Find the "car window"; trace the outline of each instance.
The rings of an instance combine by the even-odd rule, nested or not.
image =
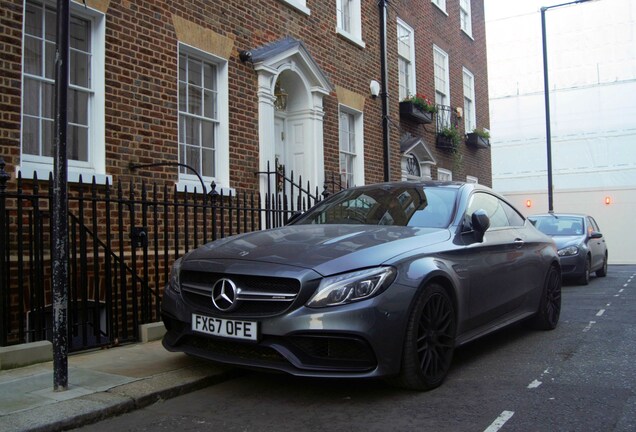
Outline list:
[[[499,228],[513,226],[519,226],[523,225],[523,218],[511,207],[506,203],[495,196],[487,193],[476,192],[470,199],[465,216],[466,220],[470,221],[473,213],[480,209],[485,210],[490,220],[490,228]]]
[[[599,227],[594,218],[590,216],[588,216],[588,222],[594,231],[599,232],[601,232]]]
[[[388,225],[443,228],[449,225],[455,210],[456,188],[408,186],[394,187],[359,189],[350,189],[341,192],[318,205],[301,217],[293,224],[349,224]]]
[[[508,221],[511,226],[519,227],[524,225],[525,219],[517,212],[518,211],[506,203],[502,201],[501,203],[508,218]]]
[[[584,221],[582,217],[576,216],[564,216],[552,215],[550,216],[533,216],[529,217],[533,224],[542,232],[551,236],[569,236],[582,235],[584,232]]]

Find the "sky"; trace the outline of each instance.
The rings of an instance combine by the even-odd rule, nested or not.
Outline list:
[[[636,17],[636,0],[597,0],[548,9],[545,13],[550,96],[553,169],[556,187],[567,189],[599,187],[599,182],[614,187],[633,187],[636,148],[633,144],[636,131]],[[485,0],[491,139],[493,150],[493,185],[506,190],[541,190],[545,176],[545,110],[541,23],[540,7],[562,4],[568,0]],[[603,176],[589,175],[601,171]]]
[[[576,87],[636,79],[636,39],[634,23],[636,19],[636,1],[616,0],[595,0],[546,10],[546,35],[551,89]],[[489,83],[490,98],[543,91],[543,68],[540,7],[561,4],[568,1],[540,0],[485,0]]]

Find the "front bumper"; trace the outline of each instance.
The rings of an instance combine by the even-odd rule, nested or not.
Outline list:
[[[318,377],[377,377],[397,374],[400,369],[403,340],[410,305],[414,292],[412,288],[395,284],[379,295],[370,299],[341,306],[316,309],[299,306],[277,316],[240,317],[246,320],[257,321],[259,326],[259,339],[253,342],[217,337],[193,331],[191,321],[193,313],[214,316],[208,311],[195,310],[179,294],[167,287],[162,302],[162,316],[167,332],[163,339],[163,345],[167,350],[183,352],[199,357],[222,363],[245,367],[275,370],[299,376]]]
[[[562,272],[562,278],[577,278],[583,275],[585,271],[585,255],[579,253],[579,254],[571,256],[560,257],[560,261]]]

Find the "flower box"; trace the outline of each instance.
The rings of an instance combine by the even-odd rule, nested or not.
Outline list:
[[[423,110],[416,106],[413,102],[407,101],[401,101],[400,104],[400,116],[420,124],[428,124],[432,123],[433,119],[433,113]]]
[[[473,147],[478,148],[488,148],[490,147],[489,138],[483,137],[479,135],[476,133],[468,133],[466,136],[466,144]]]
[[[456,125],[449,125],[445,126],[438,130],[436,138],[436,143],[438,148],[446,149],[456,151],[461,141],[461,136],[458,129]]]
[[[437,147],[443,149],[453,149],[455,148],[455,144],[453,138],[451,137],[440,134],[438,134],[436,140]]]

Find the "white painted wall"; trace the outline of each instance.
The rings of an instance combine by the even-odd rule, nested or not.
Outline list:
[[[590,213],[601,226],[609,246],[611,264],[636,264],[635,236],[630,227],[636,213],[636,2],[629,0],[600,0],[551,9],[546,12],[551,113],[554,211]],[[540,7],[563,3],[558,1],[535,1],[485,0],[486,14],[490,102],[493,187],[504,194],[528,214],[547,211],[547,170]],[[605,205],[605,196],[610,196],[611,204]],[[532,207],[526,208],[528,198],[533,202]]]

